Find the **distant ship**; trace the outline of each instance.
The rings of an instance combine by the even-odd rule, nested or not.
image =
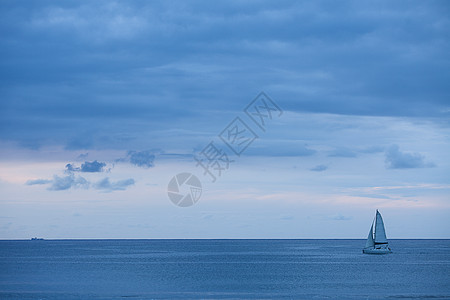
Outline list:
[[[385,229],[382,217],[377,209],[376,215],[370,229],[366,244],[363,250],[363,253],[368,254],[387,254],[392,253],[387,240],[386,236]]]
[[[34,237],[30,239],[33,241],[40,240],[44,240],[44,238],[40,238]]]

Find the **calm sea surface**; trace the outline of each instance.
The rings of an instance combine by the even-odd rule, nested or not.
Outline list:
[[[394,254],[378,256],[361,254],[365,240],[53,240],[39,241],[0,241],[0,299],[114,299],[191,298],[195,299],[252,298],[275,298],[310,299],[333,298],[337,299],[430,298],[450,298],[450,240],[389,240]]]

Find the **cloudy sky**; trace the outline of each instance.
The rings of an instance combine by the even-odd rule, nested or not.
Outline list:
[[[94,1],[0,1],[0,239],[40,237],[49,238],[365,238],[377,208],[385,218],[388,238],[450,238],[450,54],[450,3],[446,1],[344,1],[228,1],[221,3],[206,1],[134,1],[130,2]],[[184,172],[193,173],[202,183],[202,194],[197,203],[189,207],[178,207],[169,200],[167,189],[172,176]],[[215,180],[198,162],[213,146],[221,153],[222,170],[213,169]],[[233,140],[241,147],[237,155],[226,142],[233,128],[246,128],[246,135]],[[259,117],[250,110],[260,109]]]

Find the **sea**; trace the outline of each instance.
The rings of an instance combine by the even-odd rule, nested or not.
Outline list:
[[[394,253],[387,255],[368,255],[361,253],[366,240],[333,240],[219,239],[150,239],[146,240],[0,240],[0,299],[450,299],[450,240],[390,240],[390,246]]]

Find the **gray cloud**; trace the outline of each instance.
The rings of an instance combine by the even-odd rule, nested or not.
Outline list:
[[[58,191],[67,190],[73,188],[85,188],[83,189],[93,188],[98,190],[109,191],[126,190],[126,188],[134,184],[135,182],[133,178],[111,182],[108,177],[105,178],[93,184],[84,178],[80,176],[76,176],[73,174],[69,174],[69,175],[61,177],[55,174],[52,180],[42,179],[28,180],[25,185],[47,184],[51,184],[47,189],[53,191]]]
[[[29,185],[38,185],[47,184],[51,182],[51,180],[45,179],[35,179],[33,180],[29,180],[24,184]]]
[[[131,164],[141,167],[148,168],[150,168],[154,166],[154,162],[155,156],[151,150],[146,150],[148,151],[139,151],[141,152],[135,151],[129,151],[127,154],[127,158]]]
[[[70,163],[66,165],[66,171],[71,172],[90,172],[88,173],[100,172],[104,171],[104,166],[105,168],[106,164],[107,163],[99,162],[96,160],[92,162],[87,161],[80,166],[82,167],[76,167],[75,165],[71,164]]]
[[[106,164],[102,162],[99,162],[96,160],[92,162],[87,162],[87,161],[81,165],[81,172],[102,172],[104,167],[106,166]]]
[[[333,12],[321,13],[327,9],[327,2],[306,3],[293,1],[260,2],[250,5],[234,1],[212,5],[206,1],[183,3],[156,1],[141,3],[97,1],[88,3],[70,2],[46,3],[25,6],[17,2],[0,3],[0,18],[2,59],[0,83],[3,90],[0,111],[0,139],[14,141],[23,146],[36,148],[49,143],[65,144],[67,149],[113,148],[121,150],[144,147],[142,141],[149,128],[164,135],[168,129],[188,127],[196,132],[212,112],[241,111],[243,98],[251,97],[262,88],[278,100],[286,111],[363,115],[428,116],[448,119],[449,69],[447,64],[449,48],[448,8],[440,0],[423,5],[421,1],[411,1],[406,11],[403,3],[387,2],[380,6],[365,2],[350,1],[343,5],[333,5]]]
[[[77,172],[81,171],[81,168],[80,167],[76,167],[72,164],[68,163],[65,167],[67,172]]]
[[[53,180],[51,181],[51,185],[48,189],[48,190],[57,191],[66,190],[72,188],[88,188],[90,184],[86,179],[80,176],[75,176],[71,173],[70,175],[62,177],[55,175],[54,176]]]
[[[425,156],[419,153],[413,153],[401,152],[398,145],[392,145],[386,150],[385,157],[385,161],[387,169],[398,169],[417,168],[434,167],[435,165],[431,163],[425,161]]]
[[[129,186],[133,185],[135,182],[133,178],[111,182],[108,177],[105,178],[93,184],[82,176],[77,176],[72,172],[88,172],[90,173],[101,172],[106,163],[92,162],[86,162],[81,165],[81,167],[75,167],[71,164],[66,164],[66,170],[67,176],[62,176],[54,175],[52,180],[46,179],[31,179],[25,182],[26,185],[40,185],[51,184],[47,189],[53,191],[60,191],[75,188],[85,188],[83,189],[93,188],[98,190],[109,191],[125,190]]]
[[[309,170],[319,172],[324,171],[328,169],[328,166],[324,165],[318,165],[314,167]]]
[[[115,182],[111,182],[108,177],[107,177],[94,184],[94,188],[97,189],[107,191],[124,190],[129,186],[134,184],[135,183],[134,179],[130,178],[131,179],[120,180]]]

